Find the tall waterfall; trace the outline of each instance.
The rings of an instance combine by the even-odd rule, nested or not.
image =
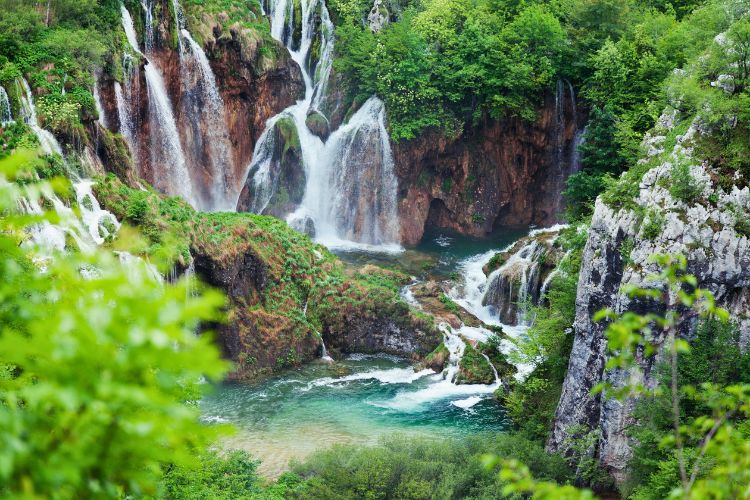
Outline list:
[[[201,47],[192,37],[185,24],[183,12],[178,0],[173,0],[173,6],[176,18],[180,56],[180,77],[182,89],[181,110],[181,125],[191,130],[192,143],[186,152],[193,176],[200,170],[208,167],[211,184],[206,191],[197,193],[200,208],[207,210],[234,210],[236,206],[234,202],[241,189],[241,181],[232,181],[231,143],[227,127],[223,100],[220,95],[215,76],[205,53]],[[194,181],[197,187],[203,183]]]
[[[227,128],[223,101],[220,95],[214,74],[204,51],[187,30],[181,6],[177,0],[171,2],[175,13],[179,58],[179,95],[175,96],[175,107],[166,87],[155,40],[157,28],[154,22],[154,1],[141,0],[144,23],[144,39],[141,51],[131,15],[125,6],[121,5],[122,25],[133,54],[126,54],[124,64],[127,71],[124,85],[114,84],[120,120],[120,129],[136,159],[150,162],[150,179],[158,190],[173,195],[180,195],[199,210],[235,210],[235,201],[241,188],[238,181],[232,181],[232,148]],[[149,132],[146,144],[138,144],[138,96],[133,87],[140,77],[140,60],[146,61],[143,71],[147,89]]]
[[[160,166],[154,172],[153,184],[159,190],[168,194],[181,196],[189,202],[195,204],[192,185],[172,108],[172,104],[168,94],[161,74],[148,55],[139,50],[137,38],[132,19],[127,9],[121,4],[122,23],[128,42],[135,53],[145,59],[144,73],[147,87],[148,101],[151,164]],[[126,85],[130,85],[132,79],[128,79]]]
[[[0,86],[0,125],[6,125],[13,122],[12,112],[9,97],[4,87]]]
[[[305,87],[305,97],[269,120],[266,129],[256,145],[252,162],[248,168],[247,186],[253,194],[249,208],[256,213],[269,213],[269,205],[280,190],[280,177],[284,168],[278,155],[277,128],[291,122],[299,142],[300,159],[305,178],[305,190],[301,200],[287,216],[288,223],[297,229],[313,234],[317,240],[329,246],[360,244],[382,247],[397,247],[400,240],[397,207],[397,182],[386,126],[384,103],[374,95],[343,125],[324,140],[309,129],[307,121],[311,115],[327,120],[319,108],[326,92],[331,69],[334,43],[332,23],[324,0],[301,0],[301,36],[296,40],[294,2],[289,0],[270,0],[271,35],[284,44],[301,69]],[[319,61],[313,61],[311,51],[315,37],[320,37]],[[319,17],[320,27],[315,26]]]
[[[555,99],[555,171],[553,175],[553,190],[555,198],[555,207],[558,212],[563,208],[563,193],[566,181],[568,177],[580,169],[580,156],[577,151],[582,135],[577,126],[577,116],[578,112],[575,91],[570,81],[559,79],[556,86]],[[575,130],[574,140],[570,144],[566,144],[566,132],[568,128],[567,114],[568,110],[572,119],[572,124]],[[565,154],[567,147],[569,154]]]

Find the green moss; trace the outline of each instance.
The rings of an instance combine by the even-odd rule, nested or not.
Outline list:
[[[456,381],[459,384],[492,384],[495,380],[493,370],[486,358],[476,349],[470,343],[466,343],[463,355],[459,364],[459,370]]]
[[[659,212],[655,210],[650,210],[647,215],[641,230],[643,238],[649,240],[653,240],[659,236],[663,230],[665,222],[664,216]]]
[[[442,368],[436,365],[442,365],[443,369],[451,353],[442,341],[433,351],[426,356],[423,365],[432,367],[437,370]]]
[[[276,122],[275,127],[283,141],[283,154],[286,154],[291,149],[299,151],[301,147],[297,128],[293,118],[286,116],[281,118]]]
[[[508,254],[504,252],[500,252],[492,256],[487,265],[487,269],[486,270],[487,274],[488,274],[504,265],[508,258]]]
[[[445,305],[447,310],[455,314],[460,311],[460,307],[449,297],[443,293],[440,297],[440,302]]]

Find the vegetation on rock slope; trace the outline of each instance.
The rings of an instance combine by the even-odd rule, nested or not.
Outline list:
[[[239,325],[239,336],[242,347],[237,359],[239,375],[245,376],[300,363],[316,355],[321,334],[333,347],[346,348],[347,342],[340,340],[358,322],[392,320],[405,331],[423,332],[421,356],[428,354],[441,340],[432,318],[410,308],[400,297],[398,289],[410,279],[401,273],[368,266],[353,274],[347,271],[342,263],[324,247],[313,243],[308,236],[298,233],[276,218],[245,213],[198,213],[180,199],[164,197],[155,192],[129,188],[111,174],[95,186],[97,196],[118,218],[139,228],[144,237],[141,253],[155,260],[171,263],[176,260],[183,270],[194,257],[198,274],[209,283],[226,289],[230,299],[229,323]],[[257,358],[259,352],[272,351],[274,342],[284,346],[270,366]],[[229,279],[222,278],[224,271],[239,265]],[[304,353],[298,349],[298,344],[312,344]],[[247,265],[252,258],[255,267]]]

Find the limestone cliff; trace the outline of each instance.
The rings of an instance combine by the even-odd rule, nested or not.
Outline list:
[[[631,200],[625,195],[597,200],[582,261],[577,294],[574,344],[548,448],[553,451],[561,450],[572,429],[596,430],[601,433],[596,449],[598,460],[619,480],[624,480],[632,444],[625,431],[633,422],[634,400],[620,401],[590,394],[591,389],[602,380],[621,387],[630,374],[621,370],[605,371],[607,340],[604,333],[607,324],[591,322],[592,315],[602,308],[609,307],[616,311],[663,312],[663,305],[631,299],[619,292],[622,286],[659,287],[664,286],[647,279],[658,270],[649,258],[655,254],[682,254],[688,259],[688,271],[696,276],[700,286],[714,293],[719,306],[727,308],[740,328],[742,346],[747,346],[750,339],[750,245],[744,221],[750,207],[750,192],[747,187],[724,189],[718,185],[719,176],[712,166],[693,159],[691,145],[697,134],[707,133],[698,121],[683,123],[682,134],[675,124],[675,112],[662,115],[655,131],[647,136],[644,144],[650,155],[634,170],[647,170],[637,185],[629,175],[619,182],[637,186]],[[646,386],[653,387],[656,382],[653,368],[659,356],[638,358]],[[691,320],[679,324],[680,334],[689,339],[695,325]],[[654,338],[653,342],[659,346],[666,339]],[[673,139],[675,148],[664,148]]]

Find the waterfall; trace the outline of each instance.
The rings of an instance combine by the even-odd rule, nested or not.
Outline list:
[[[149,62],[144,67],[149,103],[150,138],[151,152],[151,164],[162,167],[154,170],[154,186],[159,190],[168,194],[181,196],[195,206],[191,180],[182,148],[176,122],[172,110],[172,104],[161,75],[156,66]]]
[[[137,37],[131,16],[125,6],[121,4],[122,24],[128,41],[133,51],[145,59],[144,73],[147,86],[149,119],[151,164],[161,167],[154,170],[153,184],[159,190],[170,195],[178,195],[195,205],[192,186],[179,135],[172,109],[172,104],[168,94],[162,77],[156,66],[149,57],[138,49]]]
[[[571,147],[570,160],[569,175],[579,172],[581,168],[581,156],[580,148],[586,140],[587,127],[582,128],[584,129],[577,130],[574,139],[572,149]]]
[[[565,183],[568,177],[580,169],[580,156],[577,151],[583,136],[577,126],[578,115],[575,91],[572,82],[558,78],[555,95],[555,170],[552,187],[554,191],[556,211],[563,209],[563,200],[562,193],[565,188]],[[566,158],[565,152],[566,146],[566,102],[566,93],[569,99],[569,107],[575,132],[574,140],[568,145],[569,153]]]
[[[163,73],[158,66],[160,60],[155,54],[155,41],[154,6],[152,0],[141,0],[144,19],[144,47],[141,51],[131,15],[125,6],[121,4],[122,25],[133,54],[125,54],[126,79],[124,88],[116,82],[115,91],[120,119],[120,129],[136,158],[143,160],[138,153],[143,152],[149,154],[151,182],[159,191],[172,195],[180,195],[199,210],[235,210],[235,201],[241,188],[240,181],[232,181],[232,147],[226,124],[224,104],[219,92],[215,76],[205,53],[186,28],[182,8],[177,0],[172,1],[175,18],[180,62],[179,71],[179,109],[175,109],[165,86]],[[148,101],[149,137],[145,148],[138,144],[136,120],[139,103],[131,85],[140,77],[139,57],[145,60],[144,72]]]
[[[46,269],[45,260],[57,252],[76,250],[89,255],[100,245],[115,236],[121,225],[114,215],[101,207],[92,190],[93,182],[87,179],[80,179],[74,174],[70,174],[76,199],[77,211],[68,206],[51,190],[45,189],[40,194],[52,207],[60,220],[54,224],[46,220],[33,225],[28,228],[30,238],[23,245],[32,245],[39,249],[41,260],[36,261],[42,270]],[[21,97],[21,115],[37,136],[45,154],[59,153],[65,161],[61,146],[51,133],[39,126],[32,92],[27,81],[23,79],[21,83],[24,93]],[[115,252],[131,277],[143,272],[159,283],[163,281],[157,269],[149,263],[126,252]],[[23,213],[40,216],[46,212],[38,198],[20,198],[19,207]],[[79,271],[85,276],[95,273],[95,269],[83,269]],[[70,239],[75,245],[75,250],[69,247]],[[0,176],[0,182],[5,182]]]
[[[305,86],[305,97],[268,121],[264,132],[256,145],[252,161],[247,170],[247,186],[252,194],[248,207],[256,213],[268,213],[273,199],[282,188],[280,178],[284,167],[278,154],[277,135],[274,130],[283,123],[293,123],[299,142],[299,148],[305,181],[305,190],[301,200],[286,218],[292,227],[313,234],[316,240],[329,246],[365,245],[374,248],[398,249],[400,239],[397,206],[397,183],[391,149],[385,124],[385,107],[381,100],[373,96],[343,125],[324,140],[309,129],[307,121],[311,115],[327,120],[319,108],[326,92],[332,65],[334,43],[332,23],[324,0],[301,0],[301,37],[296,41],[294,34],[294,3],[289,0],[273,0],[269,10],[272,36],[286,46],[292,58],[300,66]],[[320,37],[319,61],[313,61],[310,51],[316,36]],[[320,20],[320,29],[316,31],[316,12]]]
[[[98,80],[95,80],[92,93],[94,98],[95,106],[98,116],[98,123],[102,125],[103,127],[107,128],[107,118],[102,104],[100,95],[99,90]]]
[[[144,47],[146,52],[150,52],[153,48],[154,42],[153,15],[153,0],[141,0],[141,4],[144,15]],[[130,45],[133,45],[132,40]],[[135,46],[137,46],[136,42]]]
[[[178,13],[181,50],[181,81],[186,90],[183,96],[182,102],[184,118],[196,127],[193,136],[195,142],[193,151],[206,148],[209,155],[209,165],[212,181],[208,196],[203,200],[201,208],[209,210],[235,210],[233,202],[239,194],[241,187],[241,181],[233,183],[228,176],[231,174],[231,143],[227,128],[223,100],[220,95],[214,74],[204,51],[183,26],[182,15],[178,4],[175,0],[175,9]],[[200,121],[195,117],[203,117],[205,129],[205,144],[200,144],[204,134],[200,129]],[[202,163],[199,158],[194,158],[195,167]],[[188,81],[191,75],[195,82]]]
[[[494,307],[502,321],[507,324],[529,325],[528,311],[529,305],[537,304],[539,296],[541,267],[540,263],[547,250],[546,246],[532,239],[509,257],[505,263],[489,275],[486,290],[481,303],[486,306]]]
[[[329,362],[333,362],[333,359],[329,354],[325,345],[322,335],[320,336],[321,344],[321,359],[324,361]]]
[[[0,126],[4,126],[9,124],[13,122],[12,112],[9,97],[4,87],[0,86]]]
[[[119,120],[119,129],[120,133],[124,138],[130,149],[134,157],[137,158],[139,149],[134,136],[134,129],[132,121],[132,117],[128,100],[123,91],[123,88],[119,82],[114,82],[114,89]]]
[[[373,96],[355,113],[349,121],[330,136],[322,152],[308,170],[306,189],[301,205],[288,219],[291,226],[301,230],[308,219],[314,221],[316,239],[330,246],[343,246],[348,240],[371,245],[385,245],[398,242],[397,184],[388,136],[385,126],[385,109],[382,101]]]
[[[40,127],[38,121],[32,93],[29,85],[25,78],[21,78],[21,83],[23,90],[23,95],[21,95],[21,115],[25,122],[33,131],[40,143],[42,149],[45,154],[57,154],[64,158],[62,148],[54,136],[48,131]]]

